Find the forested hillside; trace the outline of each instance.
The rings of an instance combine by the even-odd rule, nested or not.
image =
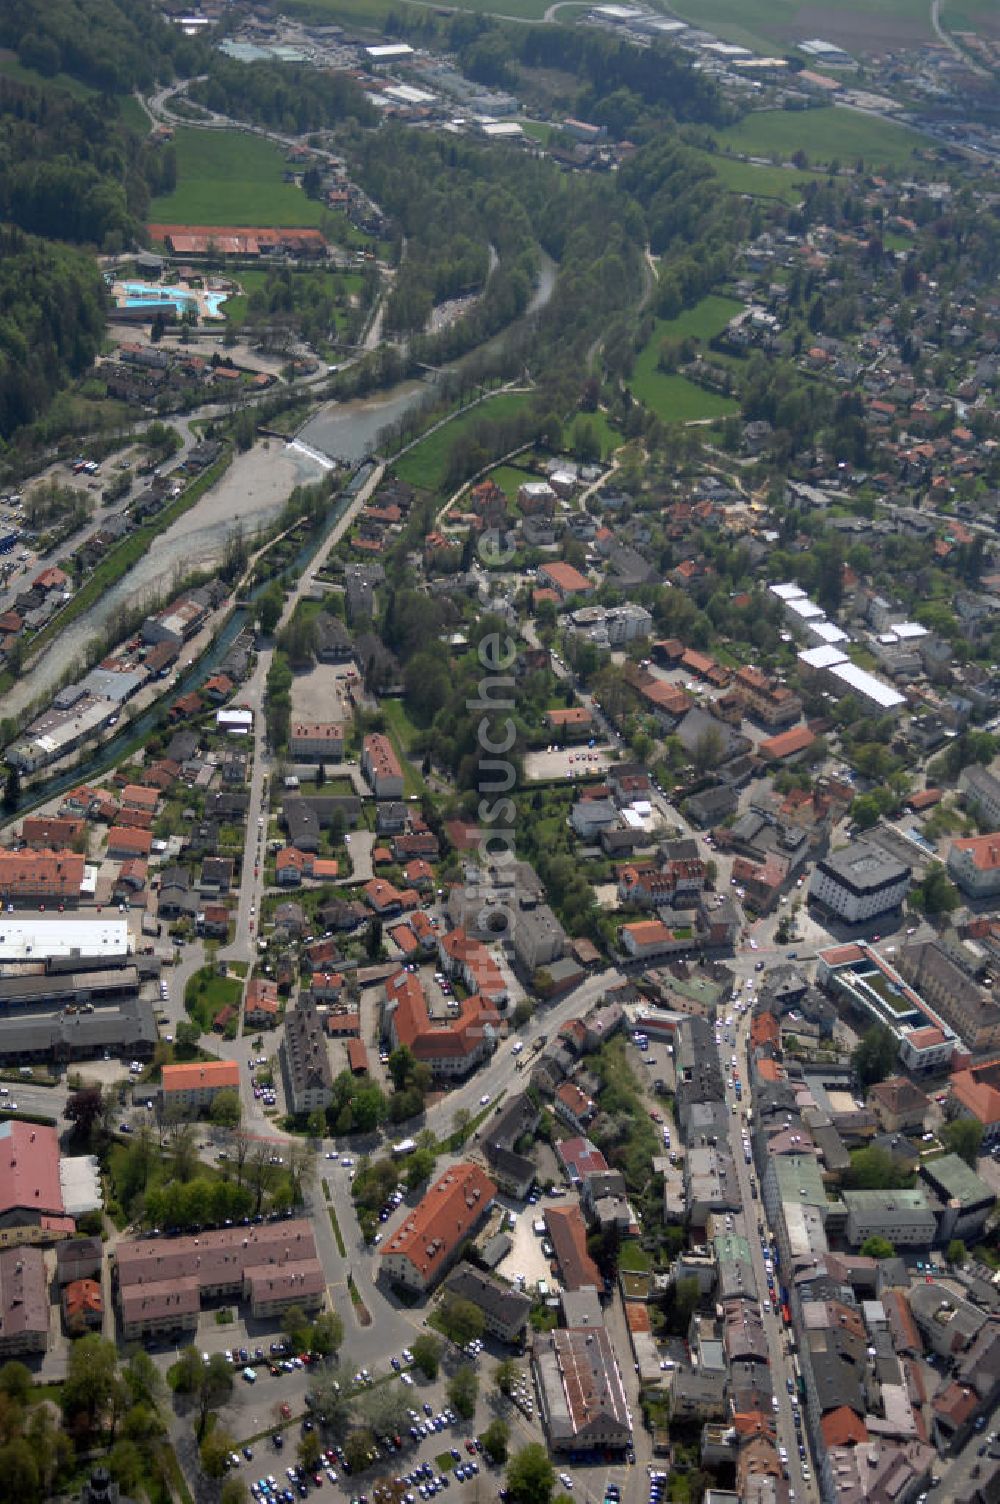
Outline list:
[[[23,64],[50,78],[62,72],[108,94],[130,92],[134,87],[147,87],[156,80],[196,72],[204,56],[204,45],[164,22],[158,9],[144,0],[5,0],[0,7],[0,47],[14,50]]]
[[[329,127],[351,118],[364,125],[374,125],[379,117],[356,82],[345,74],[322,72],[310,67],[261,61],[248,64],[230,60],[214,52],[209,63],[209,77],[190,86],[188,93],[193,100],[218,113],[297,134]]]
[[[38,415],[62,385],[88,368],[101,344],[105,320],[103,278],[94,260],[71,249],[26,236],[15,228],[0,229],[0,438],[8,438],[12,432]]]

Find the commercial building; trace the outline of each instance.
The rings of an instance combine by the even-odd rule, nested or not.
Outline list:
[[[948,873],[961,890],[972,899],[991,898],[1000,892],[1000,831],[980,836],[958,839],[952,842],[947,861]]]
[[[573,566],[562,560],[543,564],[538,571],[538,578],[541,585],[553,588],[562,601],[576,595],[586,595],[592,593],[595,587],[593,582]]]
[[[384,1028],[391,1048],[408,1047],[416,1060],[429,1066],[437,1077],[464,1078],[496,1049],[499,1017],[493,1005],[477,993],[463,1000],[455,1019],[439,1022],[430,1019],[422,986],[416,974],[402,970],[385,984]]]
[[[486,1331],[499,1340],[512,1345],[520,1342],[525,1330],[532,1303],[529,1297],[496,1276],[485,1273],[464,1262],[450,1273],[444,1283],[443,1289],[448,1295],[470,1301],[483,1313]]]
[[[239,1091],[239,1067],[237,1062],[220,1060],[163,1066],[161,1074],[161,1098],[165,1110],[173,1109],[191,1113],[210,1108],[220,1092],[226,1090]]]
[[[51,963],[71,960],[79,966],[89,959],[100,958],[104,965],[122,961],[135,950],[127,919],[108,916],[84,919],[61,916],[52,918],[26,915],[4,915],[0,924],[0,972],[9,966],[21,969],[24,963]]]
[[[476,1164],[462,1162],[451,1167],[433,1183],[415,1209],[408,1211],[403,1221],[381,1249],[382,1269],[391,1280],[419,1293],[425,1293],[437,1283],[455,1260],[462,1246],[473,1237],[487,1217],[496,1193],[496,1186]]]
[[[150,1059],[159,1035],[151,1002],[138,996],[138,973],[133,966],[113,971],[87,972],[3,979],[0,983],[0,1060],[15,1065],[46,1061],[58,1064],[101,1056],[107,1052],[119,1057]]]
[[[317,1109],[324,1110],[333,1099],[333,1079],[323,1019],[315,1005],[300,998],[298,1005],[285,1015],[285,1027],[280,1052],[288,1106],[293,1114],[305,1114]]]
[[[193,1237],[128,1239],[116,1245],[114,1277],[125,1340],[136,1340],[166,1332],[194,1330],[203,1301],[220,1298],[247,1300],[255,1317],[271,1317],[296,1304],[309,1312],[322,1306],[326,1280],[317,1256],[312,1228],[305,1219],[204,1231]]]
[[[831,947],[817,953],[817,983],[833,994],[843,997],[860,1013],[891,1031],[899,1041],[899,1058],[912,1074],[927,1073],[946,1068],[958,1042],[954,1031],[877,951],[863,943]]]
[[[928,1247],[936,1240],[938,1220],[922,1189],[883,1191],[843,1191],[842,1197],[847,1210],[846,1238],[853,1247],[859,1247],[868,1237],[883,1236],[895,1246]]]
[[[632,1444],[632,1420],[622,1377],[610,1337],[604,1327],[556,1330],[535,1338],[532,1358],[540,1404],[540,1416],[552,1451],[561,1452],[621,1451]]]
[[[957,1033],[971,1051],[981,1053],[1000,1048],[1000,1003],[984,988],[979,986],[956,959],[945,950],[937,940],[905,944],[899,953],[898,968],[900,973]]]
[[[912,876],[912,869],[871,845],[858,841],[849,847],[831,853],[816,863],[810,882],[809,897],[822,905],[832,914],[850,924],[867,923],[898,908],[906,895]]]
[[[338,762],[343,758],[344,736],[343,723],[329,722],[294,722],[289,731],[289,754],[292,758],[318,762],[331,761]]]
[[[44,1253],[36,1247],[0,1250],[0,1356],[5,1360],[20,1355],[45,1351],[48,1343],[50,1317],[47,1274]]]
[[[982,1237],[987,1221],[996,1207],[997,1195],[965,1161],[952,1152],[923,1163],[920,1168],[920,1176],[930,1193],[939,1203],[938,1241],[945,1244],[955,1238],[971,1243]]]

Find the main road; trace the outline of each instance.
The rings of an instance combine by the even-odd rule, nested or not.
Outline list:
[[[752,1015],[752,999],[740,990],[747,1002],[746,1011],[738,1015],[729,1007],[734,1022],[730,1028],[724,1022],[727,1015],[720,1006],[720,1062],[725,1076],[732,1055],[737,1057],[743,1089],[743,1103],[737,1103],[734,1086],[727,1086],[726,1099],[730,1109],[730,1147],[739,1182],[742,1211],[734,1219],[735,1230],[747,1239],[759,1298],[773,1388],[778,1407],[774,1417],[778,1444],[787,1450],[787,1469],[798,1497],[819,1504],[819,1492],[815,1469],[810,1465],[810,1479],[803,1477],[789,1388],[795,1389],[795,1370],[780,1315],[774,1310],[769,1294],[760,1227],[767,1233],[767,1222],[761,1199],[754,1200],[751,1185],[756,1175],[755,1166],[747,1164],[741,1136],[745,1126],[744,1112],[752,1111],[753,1101],[748,1068],[744,1070]],[[754,952],[736,957],[737,988],[754,972]],[[787,1275],[785,1270],[773,1271],[776,1289]],[[803,1422],[801,1433],[809,1461],[807,1433]]]

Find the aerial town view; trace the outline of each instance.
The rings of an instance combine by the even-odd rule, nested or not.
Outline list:
[[[0,1504],[425,1504],[838,1504],[1000,1504],[1000,7],[988,0],[449,0],[10,0],[0,7]]]

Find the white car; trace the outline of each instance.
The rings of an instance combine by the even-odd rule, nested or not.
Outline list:
[[[573,1486],[573,1481],[569,1474],[565,1472],[561,1472],[559,1475],[559,1480],[567,1490],[572,1490]]]
[[[340,1162],[343,1167],[352,1168],[354,1163],[352,1158],[348,1156],[343,1156]]]
[[[491,1099],[489,1093],[484,1093],[480,1098],[480,1105],[484,1107],[489,1105]]]

